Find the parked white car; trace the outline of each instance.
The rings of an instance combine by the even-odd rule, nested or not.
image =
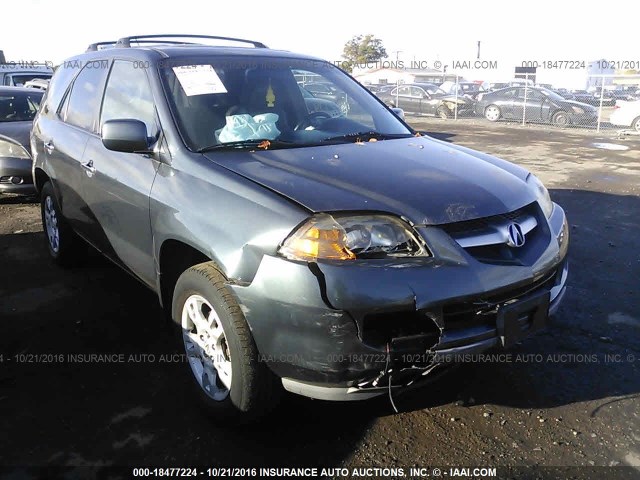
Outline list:
[[[638,132],[640,132],[640,101],[634,101],[630,102],[618,101],[615,109],[610,118],[610,122],[614,125],[629,127]]]

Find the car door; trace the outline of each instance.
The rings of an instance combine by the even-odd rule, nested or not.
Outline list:
[[[438,108],[441,104],[441,99],[437,92],[438,92],[438,89],[434,88],[430,91],[426,91],[421,103],[421,107],[422,113],[429,115],[435,116]]]
[[[153,245],[149,209],[149,196],[159,163],[154,155],[141,153],[125,153],[108,150],[103,144],[100,136],[97,132],[89,138],[82,163],[90,166],[83,178],[87,200],[92,212],[91,240],[103,253],[126,268],[150,286],[155,284],[155,271],[153,259]],[[147,132],[151,145],[159,138],[160,130],[153,97],[145,69],[137,68],[134,62],[123,60],[114,60],[105,89],[100,121],[100,127],[108,120],[123,119],[134,119],[143,121],[147,127]]]
[[[96,128],[101,98],[95,94],[103,88],[107,72],[106,68],[94,68],[92,63],[83,67],[69,87],[63,100],[51,121],[46,122],[42,140],[43,149],[57,193],[62,213],[76,231],[86,238],[91,221],[89,208],[82,187],[83,171],[82,160],[90,132]]]
[[[392,103],[401,108],[407,112],[415,113],[419,113],[419,110],[415,110],[416,105],[411,101],[410,92],[410,87],[406,86],[400,86],[392,90],[391,94],[392,98]]]
[[[422,88],[418,87],[412,86],[409,91],[409,97],[407,103],[411,104],[411,111],[419,113],[424,113],[424,104],[428,98],[427,94]]]
[[[525,121],[538,122],[542,120],[543,104],[546,97],[538,90],[528,88],[528,89],[520,88],[522,97],[523,110],[526,110],[525,115]],[[526,93],[526,99],[524,98]]]
[[[500,108],[502,117],[508,119],[522,119],[522,108],[523,104],[519,103],[518,92],[519,88],[512,88],[502,91],[496,92],[496,101],[494,102]]]

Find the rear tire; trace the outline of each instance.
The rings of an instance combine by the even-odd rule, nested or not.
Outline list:
[[[264,415],[275,406],[282,389],[279,385],[279,380],[259,358],[258,351],[241,308],[226,285],[226,280],[211,262],[197,264],[183,272],[176,283],[172,305],[172,314],[174,321],[180,328],[179,337],[188,359],[188,371],[200,401],[218,423],[248,423]]]
[[[491,105],[487,106],[484,112],[484,115],[486,119],[493,122],[497,122],[501,117],[501,113],[500,108],[496,105]]]
[[[45,235],[45,239],[50,256],[57,264],[63,267],[67,267],[77,265],[86,256],[86,244],[78,236],[69,225],[67,221],[63,216],[51,182],[46,182],[41,191],[40,199],[42,224]]]

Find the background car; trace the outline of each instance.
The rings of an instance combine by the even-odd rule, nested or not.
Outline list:
[[[338,89],[332,84],[317,82],[307,83],[302,85],[305,90],[311,93],[314,97],[330,101],[338,105],[343,114],[347,114],[349,111],[349,103],[347,100],[346,94]]]
[[[524,117],[527,122],[551,123],[561,125],[579,124],[583,125],[597,123],[597,109],[592,106],[574,101],[566,100],[559,95],[549,90],[534,87],[530,88],[512,87],[489,93],[483,94],[476,105],[476,114],[485,116],[490,121],[497,121],[501,119],[521,121]]]
[[[612,90],[608,92],[617,100],[628,101],[634,101],[640,99],[634,90]]]
[[[300,89],[308,110],[310,114],[316,114],[327,113],[327,118],[332,117],[338,117],[342,115],[342,112],[336,103],[321,98],[317,98],[310,92],[300,85]]]
[[[36,114],[44,93],[40,90],[14,87],[0,87],[0,193],[35,193],[31,170],[32,164],[29,138],[33,120]]]
[[[0,63],[0,85],[9,86],[23,86],[28,82],[35,79],[50,79],[53,74],[53,69],[50,67],[45,65],[24,63],[26,64],[7,62],[9,63]]]
[[[435,84],[427,83],[416,83],[412,84],[404,84],[389,91],[381,92],[376,95],[388,105],[392,107],[397,107],[409,113],[437,116],[444,118],[448,118],[454,116],[457,107],[457,115],[472,114],[475,101],[465,96],[458,96],[446,93]]]
[[[616,104],[616,98],[610,90],[603,90],[597,89],[593,94],[593,105],[598,106],[601,104],[604,106],[612,106]],[[602,96],[602,101],[600,100]],[[590,103],[589,101],[585,103]]]
[[[365,85],[365,87],[373,93],[377,93],[393,89],[396,85],[395,83],[393,84],[383,84]]]
[[[565,89],[558,89],[556,90],[550,90],[552,91],[559,95],[566,100],[576,100],[576,97],[572,93]]]
[[[24,84],[24,87],[29,88],[33,88],[41,90],[46,90],[48,87],[50,80],[51,79],[36,78],[34,79],[29,81]]]
[[[457,91],[459,96],[467,96],[471,98],[476,98],[479,93],[485,92],[484,88],[480,84],[473,82],[458,82],[446,81],[440,85],[440,89],[449,94],[454,94],[455,96],[457,86]]]
[[[626,102],[617,102],[616,108],[610,117],[610,123],[614,125],[629,127],[640,133],[640,101]]]

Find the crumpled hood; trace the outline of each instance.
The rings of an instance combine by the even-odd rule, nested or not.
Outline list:
[[[502,160],[468,149],[425,137],[368,142],[361,145],[354,143],[313,147],[249,152],[245,151],[210,152],[205,155],[215,163],[285,196],[314,212],[349,211],[372,211],[387,212],[407,217],[416,224],[439,224],[472,219],[504,213],[515,210],[535,200],[535,194],[524,186],[528,171]]]
[[[470,98],[461,94],[457,96],[454,94],[434,94],[432,98],[452,102],[456,102],[460,104],[472,104],[475,102]]]

